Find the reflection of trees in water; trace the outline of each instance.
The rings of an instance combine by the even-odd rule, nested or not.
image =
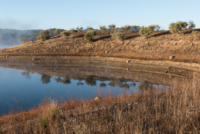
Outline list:
[[[88,75],[85,80],[85,82],[87,85],[94,86],[96,85],[96,81],[92,78],[95,76]]]
[[[79,85],[83,85],[84,83],[83,84],[79,78],[79,82],[77,83],[78,87]]]
[[[55,78],[55,81],[58,83],[68,84],[66,85],[71,84],[71,80],[67,78],[60,79],[62,78],[59,77],[57,78]]]
[[[21,71],[21,75],[26,77],[26,79],[30,79],[31,77],[30,76],[30,72],[26,71],[22,72]]]
[[[44,74],[41,76],[41,80],[43,84],[47,84],[51,82],[50,81],[51,76]]]
[[[130,85],[126,83],[125,79],[123,77],[121,78],[120,78],[116,80],[112,80],[109,84],[109,86],[116,87],[114,86],[119,86],[120,88],[129,89],[131,84]]]
[[[151,84],[145,81],[146,82],[143,82],[139,85],[138,90],[139,88],[140,92],[147,92],[155,90],[155,87],[154,89],[153,84]]]
[[[106,87],[106,85],[102,80],[102,83],[100,83],[100,87],[104,87],[102,88]]]

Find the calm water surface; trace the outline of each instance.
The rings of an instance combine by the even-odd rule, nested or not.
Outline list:
[[[64,78],[55,76],[51,76],[44,74],[32,73],[25,71],[18,70],[0,67],[0,114],[7,114],[12,110],[16,111],[25,110],[28,108],[36,107],[40,103],[46,98],[56,99],[61,100],[65,100],[76,97],[77,99],[81,99],[88,98],[93,99],[99,94],[108,92],[112,94],[121,94],[126,92],[131,93],[134,91],[140,92],[138,91],[144,90],[150,87],[150,89],[154,87],[162,87],[162,85],[158,85],[150,84],[146,82],[124,81],[123,78],[116,80],[108,80],[104,81],[96,80],[92,76],[88,76],[84,79],[78,79],[80,80]]]

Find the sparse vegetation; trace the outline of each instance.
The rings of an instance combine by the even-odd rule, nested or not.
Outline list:
[[[59,35],[60,34],[62,30],[60,29],[56,29],[52,32],[56,35],[57,33]]]
[[[191,33],[195,39],[197,37],[199,32],[197,31],[192,31],[192,33]]]
[[[49,31],[45,30],[42,30],[37,38],[38,39],[44,41],[50,39]]]
[[[188,29],[192,29],[195,28],[195,25],[193,21],[189,21],[188,26],[189,24]]]
[[[23,43],[25,43],[29,41],[29,38],[25,37],[23,38],[22,38],[19,40]]]
[[[60,35],[64,38],[66,39],[69,38],[70,34],[70,32],[68,31],[63,31],[63,33],[62,31]]]
[[[130,25],[126,25],[124,28],[125,32],[127,33],[131,28],[131,26]]]
[[[94,29],[91,27],[87,27],[88,32],[89,31]]]
[[[114,38],[118,40],[123,41],[125,37],[123,33],[120,31],[115,31],[115,32],[111,34],[112,38]]]
[[[102,33],[103,34],[106,30],[106,26],[101,26],[99,27]]]
[[[156,27],[155,25],[151,25],[148,27],[141,27],[139,33],[142,37],[147,38],[149,38],[150,37],[152,32],[153,32]]]
[[[182,21],[178,21],[177,23],[171,23],[169,27],[170,32],[174,34],[175,33],[179,34],[180,30],[182,30],[182,29],[187,27],[188,24],[187,23]]]
[[[116,26],[113,24],[112,24],[108,26],[111,31],[113,32]]]
[[[78,32],[79,34],[83,29],[83,27],[79,27],[81,28],[77,27],[76,29]]]
[[[93,38],[96,34],[96,31],[92,30],[88,30],[90,31],[86,32],[84,36],[88,43],[89,42],[93,42]]]

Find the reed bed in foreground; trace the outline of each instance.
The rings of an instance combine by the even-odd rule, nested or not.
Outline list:
[[[64,102],[62,105],[58,105],[54,100],[48,103],[41,104],[38,108],[16,114],[12,114],[0,117],[0,133],[11,133],[15,134],[22,133],[56,133],[69,134],[73,133],[82,134],[90,134],[97,133],[101,134],[110,133],[121,134],[160,133],[171,133],[169,134],[178,133],[200,133],[200,95],[199,80],[194,74],[194,78],[189,82],[183,81],[181,82],[175,81],[174,88],[162,90],[151,90],[144,93],[134,93],[130,95],[113,96],[105,94],[104,99],[98,101],[90,100],[86,100],[80,101],[76,99]]]

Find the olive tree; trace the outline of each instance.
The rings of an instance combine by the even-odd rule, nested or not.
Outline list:
[[[189,21],[188,24],[188,26],[189,24],[188,29],[192,29],[195,28],[195,25],[193,21]]]
[[[49,31],[45,30],[43,30],[38,34],[40,35],[36,38],[43,41],[50,39]]]
[[[52,32],[55,34],[60,34],[62,30],[60,29],[56,29]]]
[[[182,30],[182,29],[187,27],[188,24],[187,23],[182,21],[178,21],[177,23],[170,23],[169,29],[171,33],[175,33],[179,34],[180,30]]]
[[[145,27],[144,26],[140,28],[139,33],[142,37],[147,38],[149,38],[151,34],[154,30],[155,29],[153,25],[149,25],[151,26]]]
[[[90,31],[86,32],[84,36],[88,43],[89,42],[93,42],[93,38],[96,34],[96,31],[92,30],[88,30]]]
[[[23,38],[22,38],[19,40],[23,43],[25,43],[29,41],[29,38],[25,37]]]
[[[103,35],[103,32],[107,31],[106,30],[106,26],[99,26],[100,29]]]
[[[111,31],[113,32],[116,26],[113,24],[112,24],[108,26]]]

